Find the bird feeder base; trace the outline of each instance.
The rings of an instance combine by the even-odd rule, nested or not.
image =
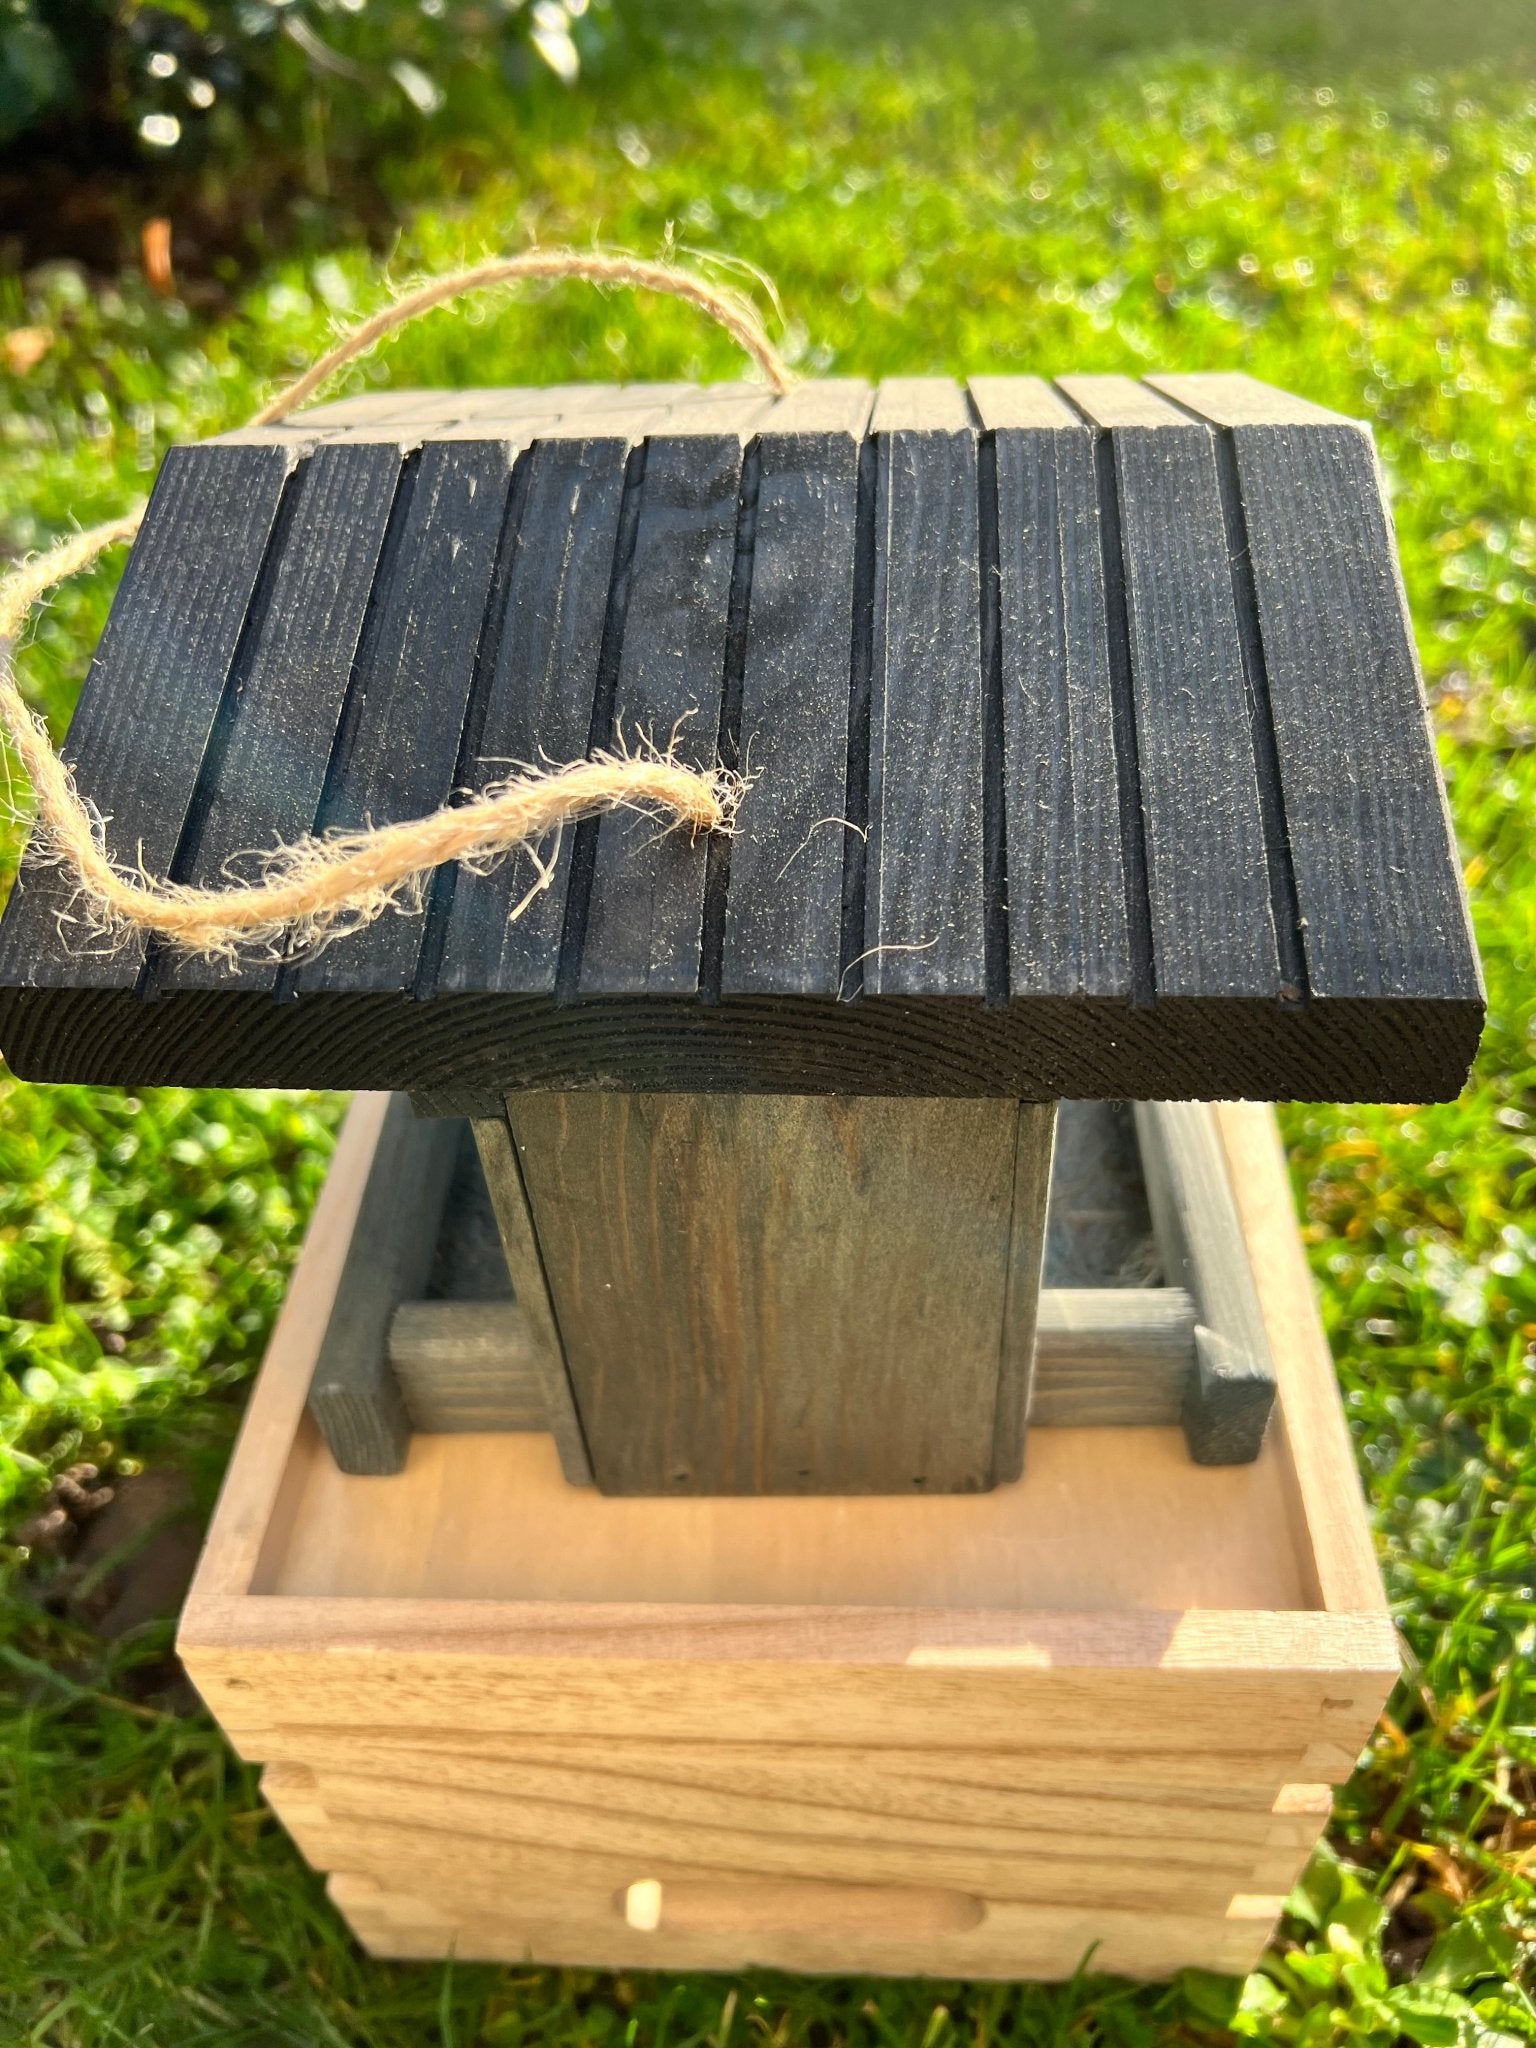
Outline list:
[[[1151,1977],[1188,1965],[1238,1972],[1255,1961],[1387,1694],[1398,1664],[1330,1359],[1319,1327],[1270,1111],[1224,1104],[1215,1113],[1277,1372],[1277,1417],[1254,1463],[1198,1467],[1176,1427],[1050,1428],[1030,1436],[1026,1479],[982,1495],[923,1498],[610,1498],[564,1483],[552,1438],[536,1433],[416,1435],[395,1477],[342,1474],[304,1407],[379,1137],[380,1099],[361,1099],[348,1125],[256,1390],[180,1632],[185,1665],[237,1750],[265,1764],[264,1792],[366,1949],[380,1956],[674,1969],[743,1968],[1050,1980],[1080,1967]]]

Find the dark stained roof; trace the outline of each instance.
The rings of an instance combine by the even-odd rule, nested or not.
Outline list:
[[[1481,1028],[1482,992],[1374,453],[1364,426],[1238,376],[808,382],[780,401],[751,386],[645,386],[371,394],[168,455],[76,715],[66,749],[118,852],[185,881],[216,882],[231,856],[312,830],[413,817],[522,761],[566,760],[641,732],[753,770],[736,838],[697,844],[622,814],[583,824],[557,848],[552,884],[509,921],[535,876],[525,855],[486,877],[444,870],[423,916],[390,916],[306,962],[227,968],[134,945],[92,956],[61,920],[70,890],[55,872],[27,869],[0,931],[0,1045],[22,1076],[90,1081],[405,1087],[436,1108],[489,1108],[506,1087],[593,1085],[866,1093],[1433,1099],[1458,1090]]]

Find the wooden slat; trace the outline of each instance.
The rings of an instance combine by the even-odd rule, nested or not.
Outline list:
[[[669,406],[656,431],[667,435],[712,437],[731,432],[743,440],[771,415],[777,403],[773,395],[762,387],[738,382],[684,388]]]
[[[1183,1419],[1192,1458],[1206,1465],[1241,1463],[1258,1457],[1275,1399],[1275,1369],[1216,1121],[1208,1103],[1150,1103],[1136,1105],[1137,1126],[1152,1216],[1167,1277],[1193,1296],[1199,1319],[1195,1329],[1196,1369],[1187,1382]]]
[[[911,1880],[916,1858],[930,1883],[986,1897],[1136,1910],[1222,1908],[1260,1863],[1252,1848],[1203,1845],[1204,1854],[1173,1841],[1163,1856],[1157,1838],[1104,1842],[1080,1837],[1069,1854],[1047,1836],[1020,1832],[1008,1849],[844,1836],[841,1840],[724,1826],[704,1829],[677,1818],[610,1813],[602,1808],[603,1775],[592,1773],[585,1802],[556,1806],[396,1781],[386,1788],[366,1779],[326,1774],[327,1823],[310,1826],[295,1812],[289,1827],[307,1858],[319,1867],[383,1867],[408,1861],[441,1886],[473,1870],[484,1889],[482,1895],[531,1904],[568,1884],[585,1884],[600,1896],[623,1890],[638,1869],[664,1881],[727,1882],[732,1872],[892,1886]],[[1295,1850],[1274,1856],[1286,1889],[1298,1874],[1302,1856]]]
[[[1279,992],[1281,980],[1244,658],[1212,435],[1157,395],[1122,378],[1081,377],[1060,379],[1061,388],[1101,427],[1111,430],[1142,816],[1144,823],[1153,974],[1158,996],[1269,996]]]
[[[535,449],[531,457],[479,744],[465,780],[477,788],[522,766],[579,759],[588,749],[624,485],[627,448],[622,438],[553,441]],[[575,833],[567,831],[559,844],[538,850],[553,865],[550,883],[528,898],[539,879],[533,860],[521,853],[484,875],[461,871],[454,880],[442,958],[436,988],[552,993],[559,964]]]
[[[973,1980],[1038,1981],[1073,1977],[1090,1951],[1099,1970],[1130,1978],[1163,1978],[1177,1965],[1242,1976],[1257,1965],[1280,1907],[1262,1920],[1213,1912],[1147,1912],[989,1901],[979,1930],[917,1940],[907,1925],[891,1938],[822,1923],[809,1933],[768,1926],[712,1934],[636,1930],[626,1926],[611,1897],[578,1887],[548,1889],[541,1913],[510,1912],[492,1884],[469,1873],[460,1885],[447,1878],[431,1884],[386,1856],[382,1879],[349,1870],[331,1877],[327,1893],[372,1957],[521,1963],[532,1952],[544,1961],[587,1968],[739,1971],[764,1966],[802,1973],[914,1975]],[[667,1891],[663,1886],[657,1920],[665,1918]]]
[[[669,386],[631,386],[608,394],[603,387],[591,387],[567,401],[555,425],[540,427],[539,438],[546,441],[574,440],[583,441],[619,439],[631,446],[662,426],[670,409]],[[599,393],[598,399],[587,395],[593,392]]]
[[[1146,381],[1156,390],[1215,425],[1228,428],[1252,424],[1287,425],[1318,425],[1359,424],[1345,415],[1241,373],[1219,372],[1150,376]]]
[[[971,377],[967,386],[983,430],[996,432],[1037,429],[1053,430],[1081,425],[1078,413],[1042,378],[1030,376],[989,376]]]
[[[1028,1419],[1031,1427],[1121,1427],[1178,1426],[1194,1357],[1195,1310],[1188,1294],[1180,1288],[1110,1288],[1045,1288],[1039,1298]],[[425,1433],[547,1430],[543,1365],[520,1303],[513,1300],[436,1300],[402,1301],[390,1327],[388,1351],[414,1429]],[[1000,1428],[999,1443],[1012,1441]]]
[[[1135,428],[1164,429],[1181,421],[1180,412],[1140,381],[1124,375],[1084,374],[1063,376],[1055,379],[1057,387],[1079,411],[1104,430]]]
[[[995,430],[1010,992],[1015,996],[1058,994],[1127,995],[1133,988],[1123,839],[1121,773],[1117,759],[1093,433],[1047,386],[1011,380],[977,380],[983,420]]]
[[[576,1486],[592,1483],[591,1457],[577,1409],[564,1343],[551,1300],[548,1279],[532,1219],[524,1176],[506,1116],[473,1120],[473,1134],[495,1214],[532,1361],[541,1381],[545,1423],[553,1437],[565,1481]]]
[[[543,1370],[521,1306],[511,1300],[403,1300],[390,1323],[387,1355],[413,1429],[422,1432],[486,1430],[543,1430],[548,1427]]]
[[[840,988],[851,633],[853,620],[860,435],[872,401],[868,386],[852,382],[836,386],[802,386],[778,406],[760,440],[760,469],[739,723],[739,758],[754,780],[730,854],[720,986],[725,994],[785,991],[836,996]]]
[[[445,408],[463,403],[461,393],[427,387],[402,389],[357,393],[309,406],[289,415],[282,424],[296,427],[317,426],[350,426],[376,423],[380,421],[401,422],[440,417]]]
[[[869,994],[986,993],[983,875],[983,745],[976,439],[964,393],[944,379],[896,379],[880,387],[871,421],[879,451],[868,784],[868,853],[861,987]]]
[[[310,486],[295,482],[261,570],[224,541],[266,515],[241,478],[345,452],[361,464],[470,462],[482,428],[502,446],[621,440],[652,470],[653,556],[616,544],[588,739],[645,716],[663,743],[685,710],[684,756],[765,765],[733,846],[693,844],[628,816],[578,828],[554,888],[513,932],[491,916],[456,970],[452,880],[437,878],[428,925],[396,916],[331,948],[296,984],[319,1002],[260,1001],[264,970],[166,969],[134,944],[90,957],[54,926],[60,885],[29,866],[0,940],[0,1042],[19,1075],[92,1084],[403,1086],[438,1109],[493,1114],[509,1089],[615,1086],[1008,1096],[1444,1098],[1462,1082],[1484,1010],[1376,474],[1363,431],[1243,378],[1067,380],[1074,403],[1036,378],[894,379],[866,417],[861,387],[808,382],[780,400],[754,385],[567,385],[485,392],[368,393],[171,461],[162,494],[183,491],[174,543],[147,529],[134,560],[165,555],[164,602],[130,569],[100,654],[132,648],[127,716],[106,747],[144,756],[144,804],[107,763],[81,763],[115,851],[214,879],[226,854],[291,836],[312,754],[247,833],[212,829],[240,797],[217,786],[254,733],[246,671],[277,667],[262,621],[302,586],[323,609],[322,574],[298,549],[348,543],[300,517]],[[485,610],[484,664],[454,583],[483,550],[468,530],[436,536],[459,565],[445,577],[422,542],[402,581],[403,506],[365,627],[322,807],[328,818],[428,809],[482,765],[507,588]],[[794,492],[828,544],[797,611],[774,581],[779,516]],[[668,465],[738,464],[718,494],[716,549],[674,533],[708,514],[654,498]],[[845,431],[860,443],[853,513],[818,498],[815,467],[792,476],[786,446],[822,449]],[[336,633],[307,741],[324,745],[354,585],[338,571]],[[220,658],[164,708],[154,681],[194,645],[208,655],[224,632]],[[414,604],[435,644],[374,651]],[[855,575],[847,652],[835,645],[852,516]],[[502,913],[533,872],[525,856],[487,887]],[[71,742],[87,741],[100,708],[90,685]],[[562,695],[546,716],[580,736],[580,710]],[[835,988],[827,910],[841,888]],[[184,493],[197,464],[209,518]],[[250,575],[244,628],[231,570]],[[753,583],[759,623],[789,622],[753,645]],[[759,685],[785,714],[758,720]]]
[[[539,1245],[598,1485],[608,1494],[974,1492],[991,1483],[1018,1117],[1014,1103],[593,1094],[528,1094],[508,1104]]]
[[[168,872],[295,459],[288,448],[176,449],[168,453],[70,728],[63,758],[84,765],[80,789],[108,822],[108,842],[117,856],[158,876]],[[106,948],[67,937],[73,884],[59,871],[26,862],[0,932],[0,975],[6,982],[49,987],[133,988],[145,960],[145,941],[135,933]]]
[[[1126,1878],[1157,1882],[1148,1866],[1160,1860],[1169,1885],[1197,1885],[1225,1872],[1241,1888],[1255,1888],[1259,1871],[1288,1856],[1294,1874],[1306,1852],[1299,1843],[1270,1844],[1271,1815],[1256,1803],[1244,1811],[1208,1809],[1176,1794],[1118,1802],[1086,1797],[1074,1821],[1072,1786],[1056,1797],[1012,1798],[986,1783],[952,1787],[950,1799],[903,1808],[880,1765],[857,1776],[805,1767],[783,1784],[770,1772],[744,1787],[728,1769],[701,1783],[669,1773],[646,1778],[617,1767],[594,1772],[594,1756],[565,1765],[466,1759],[444,1751],[416,1750],[349,1758],[334,1737],[322,1766],[270,1764],[262,1789],[285,1819],[300,1827],[333,1819],[387,1819],[394,1811],[432,1834],[457,1833],[534,1848],[554,1806],[571,1817],[558,1847],[595,1856],[631,1855],[643,1870],[647,1851],[662,1864],[729,1873],[765,1869],[794,1873],[796,1855],[811,1865],[838,1860],[826,1873],[850,1881],[861,1859],[905,1851],[915,1864],[976,1856],[975,1872],[1003,1894],[1032,1889],[1028,1865],[1055,1866],[1085,1852],[1088,1863],[1120,1853]],[[483,1802],[477,1825],[472,1801]]]
[[[1315,997],[1417,995],[1476,1003],[1483,990],[1374,449],[1364,430],[1347,424],[1312,427],[1238,424],[1233,438],[1310,989]]]
[[[1149,1745],[1142,1755],[1105,1753],[1086,1736],[1069,1764],[1060,1751],[1032,1745],[1027,1728],[1009,1748],[966,1746],[964,1778],[956,1778],[953,1750],[874,1743],[858,1748],[831,1742],[741,1741],[725,1730],[707,1745],[652,1736],[608,1736],[608,1759],[618,1799],[653,1800],[666,1788],[717,1794],[728,1781],[733,1798],[858,1810],[875,1816],[1003,1827],[1019,1825],[1067,1833],[1076,1817],[1079,1831],[1102,1838],[1151,1835],[1162,1822],[1183,1826],[1191,1839],[1249,1842],[1258,1847],[1296,1847],[1331,1810],[1331,1787],[1282,1781],[1286,1753],[1225,1749],[1216,1770],[1202,1769],[1199,1757]],[[589,1739],[517,1727],[499,1733],[469,1726],[398,1727],[376,1722],[347,1727],[288,1724],[265,1730],[264,1761],[282,1766],[291,1795],[301,1790],[303,1772],[334,1768],[381,1779],[403,1776],[472,1788],[507,1783],[524,1773],[552,1794],[590,1763]]]
[[[1320,1317],[1316,1290],[1299,1233],[1289,1172],[1275,1119],[1262,1104],[1223,1101],[1212,1108],[1244,1241],[1255,1248],[1251,1264],[1278,1382],[1276,1450],[1291,1474],[1296,1543],[1310,1558],[1309,1597],[1328,1613],[1385,1612],[1387,1600],[1367,1514],[1355,1444],[1339,1397],[1338,1378]]]
[[[742,449],[737,436],[716,434],[655,436],[649,443],[613,714],[618,744],[676,744],[680,758],[700,765],[713,762],[718,738],[728,603],[734,566]],[[692,994],[699,982],[706,847],[680,832],[665,833],[654,819],[619,813],[599,820],[580,962],[582,995],[639,992]]]
[[[442,1214],[462,1130],[454,1120],[416,1120],[406,1096],[394,1096],[383,1122],[309,1391],[308,1406],[339,1468],[346,1473],[377,1476],[398,1472],[403,1465],[411,1426],[387,1357],[388,1332],[399,1301],[420,1293],[431,1267]]]
[[[1038,1362],[1037,1325],[1056,1124],[1056,1103],[1020,1103],[1015,1135],[1014,1182],[1005,1302],[995,1411],[992,1479],[998,1484],[1016,1480],[1024,1468],[1026,1427],[1031,1405],[1031,1393]]]
[[[177,861],[180,878],[202,887],[217,887],[233,857],[300,838],[312,829],[400,475],[402,458],[393,446],[339,445],[319,449],[298,473],[283,547],[267,592],[241,648],[234,689],[228,693],[193,798]],[[273,968],[260,960],[229,964],[197,956],[166,955],[159,962],[158,985],[175,989],[272,986]]]
[[[1047,1288],[1041,1292],[1038,1317],[1036,1366],[1028,1417],[1031,1428],[1101,1426],[1127,1427],[1176,1426],[1181,1420],[1186,1386],[1194,1366],[1194,1305],[1183,1288]]]
[[[381,565],[380,585],[359,652],[318,821],[324,829],[390,823],[427,814],[441,805],[454,789],[459,750],[502,538],[510,471],[509,450],[502,442],[455,442],[425,448],[398,539]],[[411,989],[416,973],[424,913],[391,913],[300,969],[301,989],[392,991]]]
[[[757,431],[764,436],[850,435],[856,440],[861,439],[868,424],[875,396],[874,388],[862,378],[831,378],[805,380],[777,401]]]

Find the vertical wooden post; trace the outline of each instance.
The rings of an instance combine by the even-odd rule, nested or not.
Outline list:
[[[364,1193],[309,1398],[309,1408],[341,1470],[353,1474],[388,1475],[402,1469],[411,1432],[405,1406],[387,1358],[387,1333],[398,1303],[421,1292],[430,1271],[462,1126],[450,1120],[417,1120],[406,1095],[394,1095],[385,1108],[374,1170]]]
[[[553,1435],[565,1478],[573,1484],[591,1484],[592,1470],[572,1392],[558,1325],[555,1319],[520,1166],[505,1119],[473,1119],[472,1127],[514,1288],[532,1344],[542,1387],[546,1425]]]
[[[1196,1306],[1195,1369],[1188,1380],[1182,1417],[1191,1458],[1202,1465],[1249,1462],[1259,1455],[1276,1394],[1275,1372],[1260,1304],[1233,1200],[1227,1166],[1211,1105],[1199,1102],[1153,1102],[1134,1105],[1153,1223],[1168,1280],[1190,1292]]]
[[[1007,1100],[553,1093],[517,1095],[507,1103],[520,1187],[491,1183],[509,1240],[530,1228],[583,1439],[599,1488],[613,1494],[954,1492],[980,1490],[1019,1474],[1032,1359],[1055,1107]],[[528,1208],[507,1220],[520,1190]]]

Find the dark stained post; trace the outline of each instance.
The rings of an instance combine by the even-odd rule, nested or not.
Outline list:
[[[507,1105],[528,1206],[592,1472],[602,1491],[619,1494],[960,1492],[981,1490],[1020,1471],[1055,1107],[986,1100],[588,1093],[515,1096]]]

